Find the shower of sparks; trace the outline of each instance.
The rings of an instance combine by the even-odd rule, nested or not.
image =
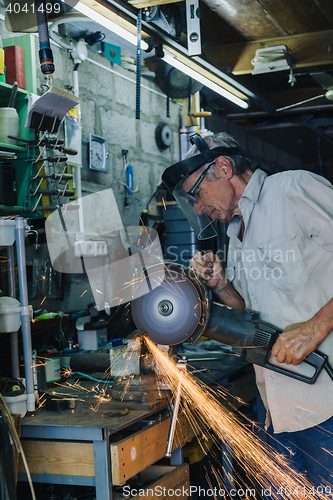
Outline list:
[[[303,475],[294,470],[286,458],[272,449],[268,451],[265,443],[259,440],[237,416],[219,402],[211,389],[193,377],[188,372],[182,374],[182,408],[193,429],[197,435],[205,429],[208,433],[213,434],[213,438],[217,445],[222,441],[229,446],[244,472],[249,484],[245,484],[244,480],[239,473],[235,473],[237,480],[242,482],[248,492],[247,496],[255,496],[255,489],[260,487],[264,496],[264,490],[271,486],[271,499],[276,500],[283,498],[298,500],[302,497],[309,496],[315,499],[328,499],[328,494],[318,492]],[[162,351],[149,338],[144,337],[145,342],[153,358],[156,372],[163,382],[167,384],[175,395],[182,370],[177,369],[177,364]],[[214,474],[219,484],[223,485],[222,474],[215,471]],[[203,453],[207,453],[206,447],[202,444]]]
[[[72,370],[68,367],[62,367],[61,370],[61,376],[64,378],[69,378],[72,374]]]
[[[104,403],[109,403],[112,399],[107,390],[111,383],[111,373],[113,378],[121,374],[124,381],[124,386],[121,397],[123,401],[129,389],[134,376],[131,374],[132,360],[136,355],[139,359],[142,341],[140,336],[135,338],[129,344],[117,347],[110,362],[110,367],[104,373],[101,379],[91,388],[84,387],[78,378],[74,383],[70,382],[69,377],[76,375],[69,367],[62,366],[62,377],[67,378],[65,382],[58,383],[54,381],[54,385],[59,386],[62,391],[52,391],[51,395],[54,400],[66,399],[78,401],[87,401],[96,400],[96,403],[90,405],[89,409],[96,412],[102,407]],[[36,410],[37,411],[43,408],[45,401],[41,403]],[[63,392],[65,388],[72,392]],[[48,358],[42,358],[38,356],[39,360]]]
[[[164,198],[162,196],[162,201],[164,208],[164,210],[168,210],[167,209]]]
[[[86,289],[81,295],[81,298],[87,291]]]
[[[46,298],[46,296],[45,296],[40,304],[41,305],[42,305]]]

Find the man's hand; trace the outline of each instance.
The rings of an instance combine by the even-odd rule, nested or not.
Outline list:
[[[319,346],[325,337],[321,331],[320,324],[312,318],[305,322],[304,322],[291,325],[285,328],[273,346],[271,353],[275,356],[278,363],[283,363],[297,365]]]
[[[217,255],[213,254],[213,252],[208,252],[203,254],[197,251],[190,261],[190,266],[197,276],[203,280],[208,288],[215,294],[218,296],[220,301],[227,306],[237,308],[235,309],[243,310],[245,306],[244,301],[228,280],[226,276],[221,263]]]
[[[217,293],[223,290],[227,286],[228,282],[226,277],[221,263],[218,257],[210,251],[203,254],[200,252],[198,250],[190,261],[190,266],[197,276],[203,280],[208,288],[213,291]]]

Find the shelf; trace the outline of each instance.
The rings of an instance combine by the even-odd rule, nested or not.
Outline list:
[[[21,146],[10,144],[0,143],[0,150],[5,151],[12,151],[27,152],[27,148]]]
[[[0,87],[1,99],[5,101],[6,97],[8,102],[9,98],[12,88],[12,85],[2,82],[0,82]],[[30,92],[24,89],[19,88],[18,87],[17,92],[16,100],[20,100],[21,98],[26,99],[29,97]]]
[[[38,218],[43,217],[40,212],[27,210],[25,207],[21,206],[14,206],[0,205],[0,219],[5,216],[12,215],[18,216],[30,219]]]
[[[22,206],[16,206],[0,205],[0,211],[9,212],[13,212],[16,216],[16,212],[21,212],[25,211],[24,207]]]

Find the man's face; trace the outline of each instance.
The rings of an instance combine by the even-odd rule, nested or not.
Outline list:
[[[206,175],[200,183],[195,192],[196,201],[194,207],[197,215],[204,213],[210,218],[229,223],[236,214],[238,202],[233,185],[230,181],[233,176],[230,163],[223,157],[219,157],[209,170],[209,172],[214,172],[216,176],[216,180],[208,180]],[[183,189],[188,193],[200,177],[204,169],[200,169],[192,174],[184,180]]]

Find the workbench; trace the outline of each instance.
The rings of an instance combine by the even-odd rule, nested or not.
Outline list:
[[[99,405],[96,397],[84,402],[84,390],[75,394],[76,408],[57,412],[42,409],[35,412],[34,416],[28,415],[22,420],[21,431],[22,444],[26,455],[33,482],[95,486],[97,500],[112,500],[112,486],[120,486],[140,472],[152,470],[152,478],[159,476],[149,489],[157,485],[173,489],[189,487],[189,464],[182,464],[180,449],[194,437],[194,432],[185,416],[179,414],[173,446],[172,467],[165,466],[165,475],[161,471],[161,466],[151,467],[165,455],[171,419],[164,400],[151,404],[117,402],[113,400]],[[215,362],[219,368],[218,379],[230,393],[230,412],[242,405],[239,398],[247,402],[255,396],[256,390],[252,367],[242,359],[225,354]],[[192,368],[202,369],[207,362],[211,368],[217,353],[205,353],[204,361],[196,362],[194,352],[191,360]],[[18,480],[26,481],[27,477],[22,462],[19,466]],[[80,382],[81,386],[86,387],[92,395],[93,382]],[[229,456],[228,462],[232,462],[232,451],[223,447],[223,452]],[[72,394],[68,387],[64,386],[55,391]],[[218,396],[220,387],[211,381],[211,386]],[[124,407],[130,408],[127,414],[121,414]],[[223,397],[223,404],[228,405],[229,398]],[[229,479],[234,475],[230,467],[228,475]],[[177,500],[185,499],[187,497],[177,496]],[[212,377],[212,371],[207,374]],[[251,368],[249,374],[247,368]]]
[[[96,412],[88,407],[76,405],[75,410],[67,409],[62,412],[56,412],[42,409],[23,418],[21,428],[21,438],[33,482],[95,486],[96,490],[96,500],[112,500],[112,485],[123,485],[127,480],[163,458],[166,450],[171,417],[164,406],[158,405],[152,409],[130,409],[126,415],[114,415],[119,407],[115,401],[115,411],[110,411],[112,403],[107,403],[107,412],[103,408],[103,403]],[[160,485],[164,481],[171,488],[189,486],[189,472],[187,464],[177,464],[177,467],[167,467],[165,477],[156,482]],[[182,446],[195,436],[185,416],[180,415],[173,445],[174,450]],[[27,478],[22,461],[19,466],[18,480],[26,482]]]

